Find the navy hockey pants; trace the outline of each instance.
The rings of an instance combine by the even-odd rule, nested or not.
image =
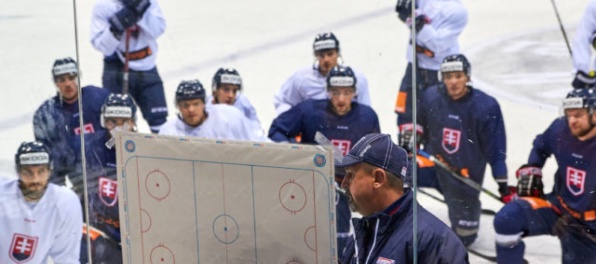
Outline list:
[[[525,245],[520,237],[531,236],[544,235],[548,234],[553,235],[553,228],[557,222],[567,218],[565,223],[561,222],[564,232],[558,236],[561,242],[562,252],[562,263],[569,264],[596,263],[596,241],[591,240],[586,234],[584,230],[590,230],[578,220],[568,215],[561,217],[557,214],[552,204],[543,199],[532,197],[524,197],[506,204],[496,215],[493,223],[496,234],[496,241],[497,263],[505,263],[512,264],[523,263],[523,258]],[[558,208],[558,211],[565,212],[563,208]],[[554,202],[556,202],[552,199],[548,199]]]
[[[152,132],[157,133],[162,124],[166,122],[168,113],[163,84],[160,76],[156,68],[146,71],[139,71],[129,70],[129,93],[135,100],[142,112],[143,117],[148,123]],[[109,57],[104,59],[104,70],[102,79],[103,87],[108,89],[113,93],[122,93],[123,73],[123,63],[117,58]]]

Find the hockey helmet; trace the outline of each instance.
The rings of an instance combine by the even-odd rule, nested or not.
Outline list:
[[[596,94],[594,89],[584,88],[578,88],[580,89],[575,89],[569,92],[566,97],[563,101],[563,105],[562,106],[563,110],[568,109],[582,108],[586,108],[590,109],[590,113],[592,113],[596,107]]]
[[[106,99],[103,104],[101,110],[101,126],[105,128],[105,119],[110,118],[127,118],[135,120],[137,108],[134,100],[131,96],[127,94],[111,93]]]
[[[337,65],[330,70],[326,78],[327,88],[328,89],[331,87],[352,87],[356,90],[356,84],[357,80],[353,71],[349,66],[345,66]]]
[[[242,88],[242,79],[237,70],[232,68],[219,68],[213,77],[212,82],[212,90],[214,91],[222,84],[227,84],[238,85],[240,91]]]
[[[336,37],[332,32],[329,32],[325,33],[321,33],[316,36],[314,41],[313,44],[313,48],[314,52],[317,52],[323,50],[332,49],[336,49],[339,53],[340,49],[339,41]]]
[[[185,100],[200,99],[204,102],[205,100],[206,93],[201,82],[195,79],[196,80],[189,80],[181,81],[177,88],[175,98],[177,102]]]
[[[47,146],[41,142],[35,141],[31,142],[22,142],[17,151],[15,155],[15,164],[17,168],[17,171],[20,171],[22,165],[42,165],[46,164],[52,168],[52,162],[50,152]]]
[[[52,68],[52,75],[54,79],[54,80],[59,76],[67,74],[74,75],[78,75],[78,71],[77,64],[71,57],[65,57],[67,58],[62,58],[55,60],[55,61]]]
[[[471,66],[467,58],[462,54],[453,54],[455,55],[450,55],[445,58],[442,62],[440,67],[439,76],[439,80],[442,80],[442,73],[463,71],[471,79]]]

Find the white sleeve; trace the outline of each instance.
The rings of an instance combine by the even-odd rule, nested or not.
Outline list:
[[[297,104],[303,100],[299,90],[300,82],[300,77],[298,73],[295,73],[283,84],[279,91],[275,94],[273,99],[274,105],[277,115],[278,115],[288,110],[293,106]]]
[[[458,43],[458,37],[466,26],[468,18],[467,10],[464,7],[459,1],[447,1],[443,6],[439,16],[431,18],[431,23],[423,26],[423,27],[417,35],[417,40],[425,44],[424,46],[434,52],[436,58],[443,58],[452,54],[445,54],[451,50],[451,46]]]
[[[357,80],[357,86],[356,84],[357,92],[357,102],[364,105],[371,106],[371,100],[370,93],[368,85],[368,81],[367,79],[362,73],[356,72]]]
[[[120,42],[112,33],[110,30],[109,18],[117,12],[122,6],[110,1],[102,0],[98,0],[93,8],[92,15],[90,35],[92,45],[106,56],[112,55],[116,50]]]
[[[137,25],[143,29],[143,31],[147,33],[152,39],[156,39],[165,32],[166,27],[166,23],[161,9],[157,1],[153,0],[150,6],[142,18],[138,21]]]
[[[66,264],[75,263],[79,263],[80,252],[82,236],[82,209],[77,195],[72,191],[63,187],[56,187],[62,189],[55,193],[60,196],[55,209],[60,210],[62,218],[55,240],[49,251],[49,255],[55,263]]]
[[[170,135],[174,136],[178,135],[176,127],[176,121],[171,119],[167,121],[161,126],[159,131],[158,134],[163,135]],[[176,119],[179,117],[175,117]]]
[[[596,32],[596,0],[592,0],[587,6],[576,32],[575,37],[572,41],[571,45],[572,51],[573,64],[576,71],[582,71],[585,73],[589,73],[591,66],[592,35]]]

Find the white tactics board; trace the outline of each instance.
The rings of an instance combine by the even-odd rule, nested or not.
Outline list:
[[[191,263],[337,263],[335,225],[335,193],[333,179],[333,156],[330,148],[318,146],[211,140],[127,133],[117,135],[117,157],[120,204],[120,217],[124,263],[152,263],[156,264]]]

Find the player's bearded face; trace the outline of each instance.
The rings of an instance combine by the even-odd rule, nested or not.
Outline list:
[[[217,101],[214,103],[222,103],[230,105],[233,105],[236,99],[240,86],[232,84],[221,84],[214,92],[214,99]]]
[[[565,114],[567,118],[568,125],[572,135],[576,137],[582,137],[586,135],[596,128],[590,125],[590,120],[591,116],[589,114],[588,109],[583,108],[581,109],[566,109]]]
[[[337,50],[333,49],[329,49],[327,50],[323,50],[315,52],[315,55],[319,64],[319,71],[320,71],[322,75],[326,76],[329,71],[334,67],[337,65],[337,61],[339,57],[339,53]]]
[[[452,100],[457,100],[465,96],[468,90],[467,83],[469,80],[468,76],[462,70],[457,72],[450,72],[442,73],[443,78],[443,82],[446,87],[447,93]]]
[[[202,99],[191,99],[189,100],[185,100],[178,102],[178,107],[184,123],[192,127],[198,126],[206,119],[205,112],[205,105]]]
[[[332,107],[334,112],[335,112],[339,115],[343,115],[347,113],[347,112],[351,110],[351,102],[355,95],[355,89],[352,87],[333,87],[329,89],[328,94],[330,98]]]
[[[27,201],[35,201],[40,200],[47,188],[50,171],[48,165],[25,165],[27,166],[22,166],[19,172],[19,186],[23,195]]]
[[[55,78],[55,82],[59,92],[63,100],[68,103],[72,103],[78,99],[78,84],[77,75],[65,74],[59,76]]]

